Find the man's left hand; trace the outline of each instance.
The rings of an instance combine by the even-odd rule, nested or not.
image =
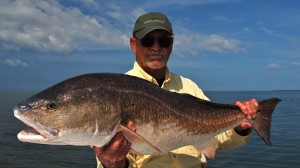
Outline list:
[[[244,102],[238,101],[234,104],[239,107],[243,113],[247,115],[248,120],[255,119],[257,115],[258,105],[258,103],[256,99],[250,99],[252,100],[242,101]],[[249,130],[251,127],[252,129],[252,124],[249,122],[245,121],[239,126],[238,126],[235,128],[236,132],[240,134],[241,133],[244,131]]]

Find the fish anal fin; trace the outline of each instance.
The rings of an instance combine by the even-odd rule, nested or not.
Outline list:
[[[142,154],[144,153],[140,153],[138,149],[143,149],[144,152],[145,150],[147,154],[149,151],[149,154],[155,153],[159,154],[163,153],[160,149],[144,138],[138,134],[130,130],[126,127],[121,125],[119,129],[119,130],[123,132],[124,136],[132,143],[130,151],[133,153],[138,154]]]
[[[213,138],[209,140],[204,143],[201,144],[197,146],[199,151],[203,154],[210,159],[214,159],[215,155],[215,152],[218,147],[219,142],[217,138]]]

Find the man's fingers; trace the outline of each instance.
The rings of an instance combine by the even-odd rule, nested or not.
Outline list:
[[[257,108],[259,105],[256,99],[251,99],[251,100]]]
[[[93,147],[94,151],[95,154],[100,161],[109,162],[114,162],[124,160],[130,149],[131,145],[131,144],[126,138],[123,134],[123,132],[119,131],[121,132],[117,132],[116,134],[111,140],[108,144],[103,147]],[[136,132],[136,129],[134,123],[131,121],[130,120],[127,124],[127,126],[131,131]]]
[[[131,144],[125,137],[124,139],[120,145],[118,150],[116,151],[115,155],[116,157],[112,159],[115,161],[119,161],[124,159],[124,156],[126,156],[130,149],[131,145]]]
[[[239,106],[241,110],[244,114],[246,114],[248,119],[256,118],[257,114],[255,113],[257,113],[258,103],[256,99],[252,99],[247,101],[242,102],[238,101],[234,104],[238,106]]]
[[[131,121],[130,120],[127,124],[127,126],[129,129],[130,130],[134,132],[136,132],[136,128],[133,122]]]
[[[118,141],[117,141],[109,146],[110,147],[106,157],[106,159],[111,161],[112,162],[120,161],[124,159],[128,153],[131,146],[131,144],[124,136],[123,138]]]
[[[125,137],[124,137],[122,132],[117,132],[116,134],[108,144],[107,143],[106,150],[111,152],[114,153],[116,149],[118,149],[124,138],[125,140]]]
[[[252,124],[248,122],[243,122],[241,125],[241,126],[243,129],[252,128]]]
[[[247,104],[248,112],[248,118],[251,119],[256,117],[257,110],[258,106],[258,102],[254,99],[249,100],[251,101],[247,101],[248,105]]]
[[[98,156],[100,155],[106,150],[106,146],[100,147],[93,146],[93,148],[95,155],[99,158]]]
[[[234,104],[237,106],[239,106],[239,107],[244,114],[247,114],[247,109],[246,104],[245,106],[242,102],[238,101]]]

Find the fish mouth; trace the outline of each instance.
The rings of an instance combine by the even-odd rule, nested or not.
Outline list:
[[[19,140],[23,142],[27,142],[44,143],[51,139],[59,135],[59,130],[55,128],[48,127],[38,122],[31,119],[26,118],[22,116],[20,111],[18,107],[16,107],[12,110],[14,111],[14,116],[28,126],[29,127],[19,132],[17,136]]]

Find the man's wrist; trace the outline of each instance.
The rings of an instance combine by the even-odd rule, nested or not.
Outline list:
[[[128,168],[129,166],[129,161],[126,157],[124,160],[112,162],[105,162],[107,163],[101,162],[101,164],[102,164],[104,168]]]

